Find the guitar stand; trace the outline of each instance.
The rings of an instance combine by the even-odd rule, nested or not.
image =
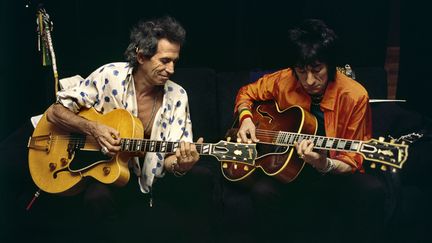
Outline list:
[[[35,193],[33,197],[29,203],[28,204],[26,208],[26,211],[29,211],[31,208],[36,199],[39,197],[41,191],[39,188]]]

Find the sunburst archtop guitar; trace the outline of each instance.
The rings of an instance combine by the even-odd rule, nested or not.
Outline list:
[[[229,181],[238,181],[243,179],[250,175],[256,168],[260,168],[265,174],[275,177],[282,182],[287,183],[292,181],[298,176],[305,164],[305,162],[296,155],[294,143],[307,139],[313,141],[315,149],[344,151],[358,153],[375,165],[378,163],[382,165],[381,169],[386,170],[388,166],[394,169],[401,169],[408,156],[408,144],[400,144],[394,139],[389,142],[385,142],[383,138],[364,141],[318,136],[315,135],[317,127],[317,120],[313,115],[299,106],[293,106],[281,111],[274,101],[268,101],[255,104],[252,110],[253,120],[256,126],[256,135],[259,140],[256,147],[258,154],[254,163],[232,162],[227,161],[222,163],[222,173]],[[226,136],[232,138],[236,138],[238,128],[233,128],[228,131]]]
[[[49,193],[71,195],[78,193],[87,178],[92,178],[103,183],[123,186],[129,181],[130,175],[128,164],[129,159],[141,152],[155,152],[174,153],[178,146],[178,142],[171,142],[143,139],[143,127],[141,121],[125,110],[117,109],[103,115],[91,108],[81,111],[78,115],[90,120],[96,121],[114,128],[121,133],[121,152],[112,158],[103,155],[98,144],[93,138],[78,134],[73,134],[63,131],[47,121],[45,114],[41,118],[28,142],[28,154],[30,174],[36,185],[42,190]],[[197,150],[201,155],[210,155],[219,160],[242,162],[250,164],[255,160],[256,154],[255,144],[244,144],[221,141],[213,144],[209,143],[196,144]]]

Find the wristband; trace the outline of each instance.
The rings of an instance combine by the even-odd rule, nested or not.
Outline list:
[[[251,111],[247,109],[243,109],[245,110],[242,110],[239,116],[239,120],[240,124],[242,123],[244,119],[249,118],[253,119],[251,118],[253,117]]]
[[[317,169],[318,172],[325,174],[330,172],[335,169],[335,165],[332,159],[328,158],[326,158],[326,167],[323,169]]]

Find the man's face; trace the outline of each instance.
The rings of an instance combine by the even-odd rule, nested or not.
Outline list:
[[[299,67],[293,68],[302,86],[307,93],[311,95],[320,95],[324,94],[327,85],[328,79],[328,72],[327,67],[325,64],[317,62],[315,64],[307,66],[303,68]]]
[[[154,56],[149,59],[145,57],[141,54],[138,58],[140,64],[138,68],[143,72],[147,82],[153,85],[164,85],[166,82],[174,72],[175,64],[179,58],[180,48],[180,44],[170,42],[166,39],[160,39],[158,42],[157,50]]]

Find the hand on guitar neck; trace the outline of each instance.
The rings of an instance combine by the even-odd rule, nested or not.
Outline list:
[[[313,141],[309,140],[302,140],[300,143],[296,142],[294,143],[298,156],[302,159],[307,163],[311,165],[315,168],[320,171],[325,171],[328,165],[327,156],[327,151],[323,150],[314,151],[314,145]]]
[[[197,161],[199,160],[200,156],[194,143],[188,143],[183,141],[179,143],[179,148],[176,150],[174,155],[167,156],[165,159],[164,165],[167,170],[173,173],[179,172],[184,173],[190,170]],[[196,144],[202,144],[204,140],[201,136],[197,141]]]

